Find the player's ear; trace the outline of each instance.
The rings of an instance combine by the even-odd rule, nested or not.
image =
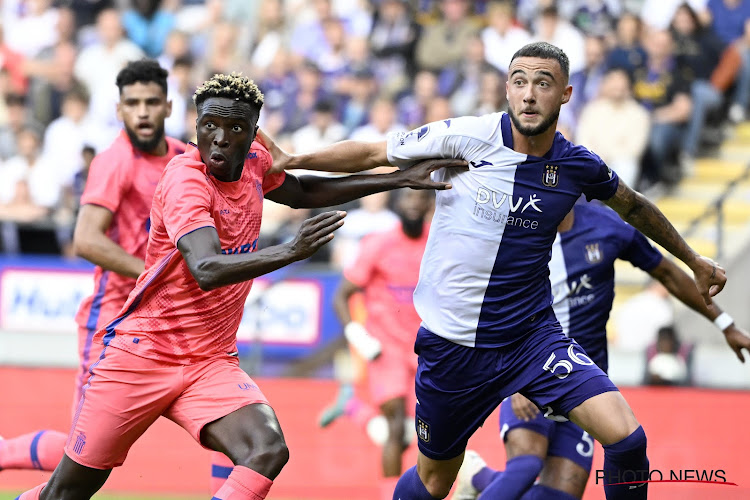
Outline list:
[[[173,104],[172,100],[168,100],[166,104],[166,111],[165,118],[169,118],[170,117],[172,112]]]
[[[568,103],[572,95],[572,86],[568,85],[564,91],[562,98],[562,104]]]

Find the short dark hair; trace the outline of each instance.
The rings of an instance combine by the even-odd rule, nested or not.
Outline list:
[[[264,102],[264,96],[254,81],[238,73],[233,73],[229,74],[217,74],[212,77],[201,85],[195,92],[193,99],[197,107],[207,99],[213,97],[224,97],[247,103],[259,112]]]
[[[568,57],[563,50],[556,46],[545,42],[535,42],[526,45],[517,51],[513,56],[511,60],[511,64],[516,58],[523,57],[529,57],[547,59],[553,59],[557,60],[561,68],[563,74],[567,80],[569,77],[569,61]]]
[[[130,62],[117,74],[116,83],[121,94],[124,87],[136,83],[156,83],[161,87],[165,95],[167,94],[167,81],[168,73],[166,69],[162,68],[156,60],[148,59],[143,59]]]

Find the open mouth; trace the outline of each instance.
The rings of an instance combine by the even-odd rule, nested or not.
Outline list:
[[[227,158],[223,154],[216,152],[210,154],[209,161],[212,165],[220,168],[224,166],[227,162]]]
[[[137,124],[136,129],[139,135],[144,136],[150,136],[154,134],[155,130],[154,126],[149,123],[145,122],[140,122],[142,123]]]

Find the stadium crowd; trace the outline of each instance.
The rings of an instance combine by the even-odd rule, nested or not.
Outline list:
[[[720,142],[725,124],[745,120],[750,92],[750,0],[522,0],[514,1],[412,0],[3,0],[0,42],[0,243],[3,253],[69,253],[75,210],[91,159],[118,135],[116,74],[126,61],[152,56],[170,71],[170,95],[174,108],[165,126],[167,135],[187,141],[194,139],[196,114],[191,98],[196,85],[213,73],[240,71],[256,80],[266,97],[260,125],[288,151],[309,151],[343,139],[382,140],[387,133],[454,116],[483,114],[505,109],[505,75],[512,54],[529,41],[545,40],[561,47],[570,56],[573,99],[563,109],[558,128],[568,137],[597,151],[627,183],[641,189],[672,184],[691,174],[693,159]],[[352,248],[363,235],[396,222],[387,193],[363,200],[350,215],[350,222],[330,250],[316,256],[340,269],[351,259]],[[269,205],[265,214],[263,241],[270,245],[290,238],[309,213]]]

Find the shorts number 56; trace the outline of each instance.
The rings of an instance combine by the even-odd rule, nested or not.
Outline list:
[[[542,368],[546,371],[548,371],[560,379],[565,379],[573,370],[573,364],[569,361],[565,359],[561,359],[554,363],[556,355],[553,351]],[[575,352],[574,348],[577,345],[573,344],[568,347],[567,355],[570,359],[577,364],[585,366],[594,364],[592,360],[585,354]]]

